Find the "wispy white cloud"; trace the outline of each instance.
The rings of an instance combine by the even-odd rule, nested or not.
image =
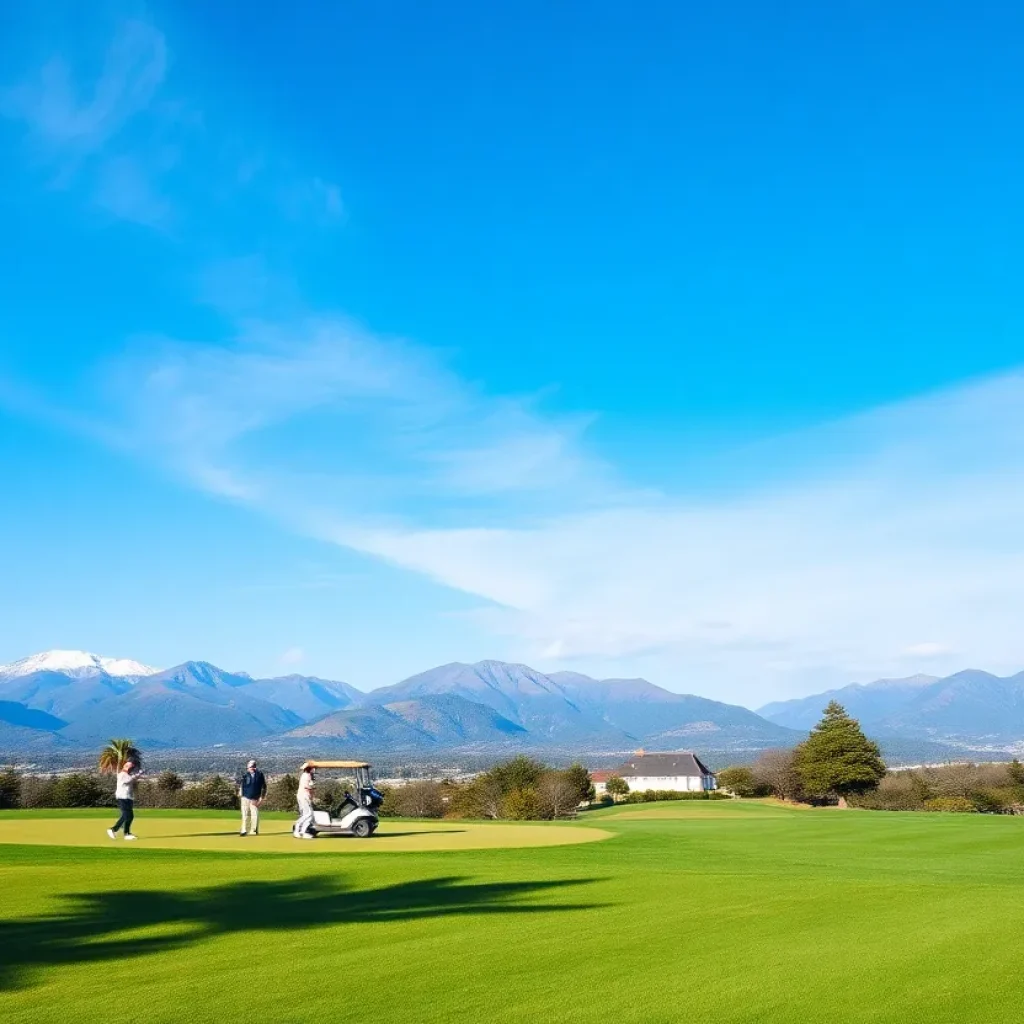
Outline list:
[[[460,378],[438,354],[407,342],[379,337],[343,319],[310,318],[287,324],[239,321],[234,340],[219,346],[140,340],[133,354],[106,370],[104,429],[210,494],[247,504],[303,532],[385,561],[482,599],[472,623],[543,666],[572,664],[615,673],[646,670],[673,686],[747,700],[854,679],[962,664],[1011,669],[1024,663],[1024,643],[1017,620],[1024,600],[1024,543],[1019,512],[1024,500],[1024,374],[1007,374],[887,407],[762,446],[762,461],[788,467],[784,477],[737,479],[727,495],[670,479],[659,492],[634,490],[587,445],[587,418],[553,417],[539,399],[490,394]]]
[[[151,228],[164,228],[170,220],[174,209],[164,179],[180,158],[180,142],[173,137],[196,117],[185,108],[162,97],[169,59],[165,37],[158,29],[138,19],[120,22],[93,78],[77,69],[93,64],[86,52],[76,54],[77,61],[62,55],[51,57],[36,74],[2,92],[0,113],[23,123],[36,154],[53,173],[52,183],[60,187],[78,186],[90,194],[91,202],[116,218]]]
[[[172,217],[172,207],[167,198],[157,193],[154,189],[152,176],[135,160],[129,157],[117,157],[105,162],[99,173],[96,195],[97,204],[119,219],[133,222],[149,228],[159,228],[166,225]]]
[[[317,176],[307,178],[295,173],[287,174],[280,169],[270,173],[271,188],[276,192],[276,202],[280,210],[289,221],[305,224],[314,224],[325,228],[344,221],[346,214],[340,187]],[[252,176],[250,182],[267,187],[266,173]]]
[[[119,368],[123,431],[136,436],[198,487],[257,507],[305,532],[384,560],[483,599],[475,625],[511,639],[525,658],[611,666],[646,662],[680,675],[678,686],[758,693],[904,670],[917,661],[936,663],[956,656],[980,664],[1013,667],[1024,655],[1015,620],[1024,597],[1024,542],[1018,520],[1024,494],[1024,375],[1010,374],[880,409],[765,446],[769,461],[790,467],[785,482],[736,483],[727,497],[668,482],[660,492],[630,490],[617,472],[588,450],[585,418],[553,418],[536,400],[490,395],[462,380],[434,354],[409,343],[379,338],[345,321],[320,319],[286,326],[244,325],[232,346],[162,345]]]
[[[264,157],[261,147],[207,122],[200,103],[174,89],[170,81],[171,55],[166,36],[155,26],[139,18],[119,21],[104,52],[97,57],[85,44],[68,43],[67,52],[54,55],[21,81],[0,86],[0,115],[23,124],[33,152],[57,187],[79,186],[88,193],[93,203],[119,219],[162,230],[177,216],[188,223],[192,235],[208,252],[217,233],[207,227],[211,209],[233,210],[237,225],[258,224],[261,243],[280,234],[343,223],[346,213],[340,187],[323,176],[298,171],[286,160]]]
[[[921,643],[913,644],[904,649],[901,653],[903,657],[916,660],[927,659],[946,659],[958,653],[949,646],[939,643],[927,641]]]
[[[107,51],[98,78],[85,82],[64,56],[53,56],[28,80],[7,89],[0,95],[0,108],[6,115],[24,121],[36,141],[60,160],[88,155],[101,149],[137,114],[148,106],[163,81],[167,68],[167,51],[164,36],[152,26],[141,21],[131,20],[120,25]]]
[[[279,663],[284,666],[294,667],[300,665],[305,659],[305,650],[301,647],[291,647],[283,652],[279,658]]]
[[[581,419],[544,417],[533,398],[491,397],[459,378],[435,353],[399,340],[378,337],[343,319],[325,317],[283,325],[241,320],[232,343],[212,347],[161,340],[140,341],[134,354],[107,370],[105,407],[121,409],[121,429],[199,487],[235,500],[263,501],[284,513],[284,505],[294,504],[311,530],[329,530],[330,513],[344,512],[354,523],[374,514],[392,515],[401,502],[413,499],[439,516],[479,514],[478,499],[499,495],[509,502],[516,494],[545,503],[557,492],[582,503],[605,470],[582,454],[575,442],[584,424]],[[286,432],[294,439],[281,457],[268,457],[263,443],[277,430]]]
[[[356,538],[361,548],[495,603],[480,615],[489,627],[518,637],[536,657],[601,662],[656,656],[663,670],[676,669],[692,688],[711,683],[754,694],[798,685],[805,676],[863,677],[907,668],[907,659],[949,659],[1012,668],[1024,661],[1024,644],[1015,625],[1024,596],[1024,540],[1017,515],[1024,495],[1024,376],[1008,375],[874,412],[797,438],[798,447],[836,452],[827,468],[784,485],[760,486],[727,499],[669,494],[616,508],[563,514],[529,526],[482,529],[379,529]]]

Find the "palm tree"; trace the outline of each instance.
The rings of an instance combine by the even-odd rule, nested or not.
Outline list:
[[[131,760],[136,766],[140,763],[141,754],[130,739],[122,738],[120,739],[111,739],[105,748],[101,751],[98,761],[99,771],[104,772],[115,773],[120,771],[125,762]]]

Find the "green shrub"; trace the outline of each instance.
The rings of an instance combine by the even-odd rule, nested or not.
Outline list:
[[[485,775],[489,776],[500,788],[503,794],[507,795],[516,790],[526,790],[537,786],[541,777],[547,770],[546,766],[540,762],[523,755],[519,755],[508,761],[497,764]]]
[[[178,774],[170,770],[165,770],[158,775],[155,781],[155,786],[161,793],[170,794],[180,792],[184,787],[184,782]]]
[[[771,794],[771,787],[755,778],[753,770],[746,766],[734,766],[723,769],[717,773],[718,784],[721,788],[729,791],[737,796],[746,798],[767,796]]]
[[[935,812],[960,813],[977,813],[977,808],[972,801],[964,797],[936,797],[925,801],[923,810]]]
[[[94,776],[83,773],[74,773],[57,778],[52,791],[52,806],[65,808],[94,807],[102,804],[104,795],[103,790]]]
[[[595,789],[587,770],[580,762],[575,762],[562,773],[566,781],[572,785],[576,792],[577,804],[585,803],[591,801],[595,798]]]
[[[297,812],[297,800],[298,778],[290,773],[269,783],[267,794],[263,804],[263,808],[270,811]]]
[[[198,784],[186,787],[179,793],[178,806],[190,809],[233,809],[238,807],[237,791],[235,786],[218,774],[203,780]]]
[[[0,809],[18,809],[21,805],[21,796],[22,786],[21,777],[12,769],[0,772]]]
[[[731,799],[730,795],[716,791],[693,791],[681,792],[670,790],[648,790],[629,793],[623,802],[631,804],[664,801],[688,801],[727,800]]]
[[[925,777],[915,771],[899,771],[888,773],[881,781],[877,789],[863,794],[855,794],[850,797],[851,805],[862,808],[875,810],[916,811],[922,810],[926,801],[938,795]]]
[[[979,811],[987,813],[1013,813],[1013,809],[1019,801],[1017,788],[1013,786],[981,787],[972,793],[970,799]]]
[[[617,800],[621,797],[625,797],[629,794],[630,790],[628,782],[620,776],[613,775],[605,782],[605,791]]]
[[[22,778],[21,795],[21,807],[26,808],[51,808],[57,806],[54,800],[56,781],[54,777],[42,777],[29,775]]]
[[[512,789],[505,797],[502,806],[502,817],[509,820],[536,820],[542,816],[537,791],[532,787]]]
[[[398,786],[391,787],[384,791],[385,800],[379,812],[384,816],[396,816],[418,818],[441,818],[445,811],[449,787],[440,782],[429,780],[417,780]]]

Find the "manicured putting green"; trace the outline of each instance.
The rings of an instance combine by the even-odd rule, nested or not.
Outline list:
[[[364,840],[341,836],[323,836],[311,842],[293,839],[288,824],[279,820],[266,823],[258,836],[241,837],[234,822],[221,817],[167,818],[141,812],[136,818],[137,843],[109,839],[105,830],[113,822],[96,818],[80,819],[56,817],[0,820],[0,843],[57,846],[147,848],[278,854],[283,853],[320,854],[467,850],[572,845],[609,838],[613,833],[597,828],[560,825],[522,825],[451,822],[383,822],[374,837]]]

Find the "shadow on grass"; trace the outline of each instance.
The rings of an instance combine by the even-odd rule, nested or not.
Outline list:
[[[597,908],[599,904],[531,902],[528,898],[565,887],[587,884],[596,879],[529,882],[468,883],[456,876],[419,880],[373,889],[347,890],[336,880],[316,876],[284,881],[247,881],[200,889],[172,891],[146,890],[66,894],[66,909],[43,917],[0,922],[0,991],[26,986],[31,970],[69,964],[129,960],[186,946],[226,934],[298,931],[345,924],[366,924],[452,916],[498,914],[539,914]],[[159,926],[172,929],[174,934],[132,937],[131,932]]]

